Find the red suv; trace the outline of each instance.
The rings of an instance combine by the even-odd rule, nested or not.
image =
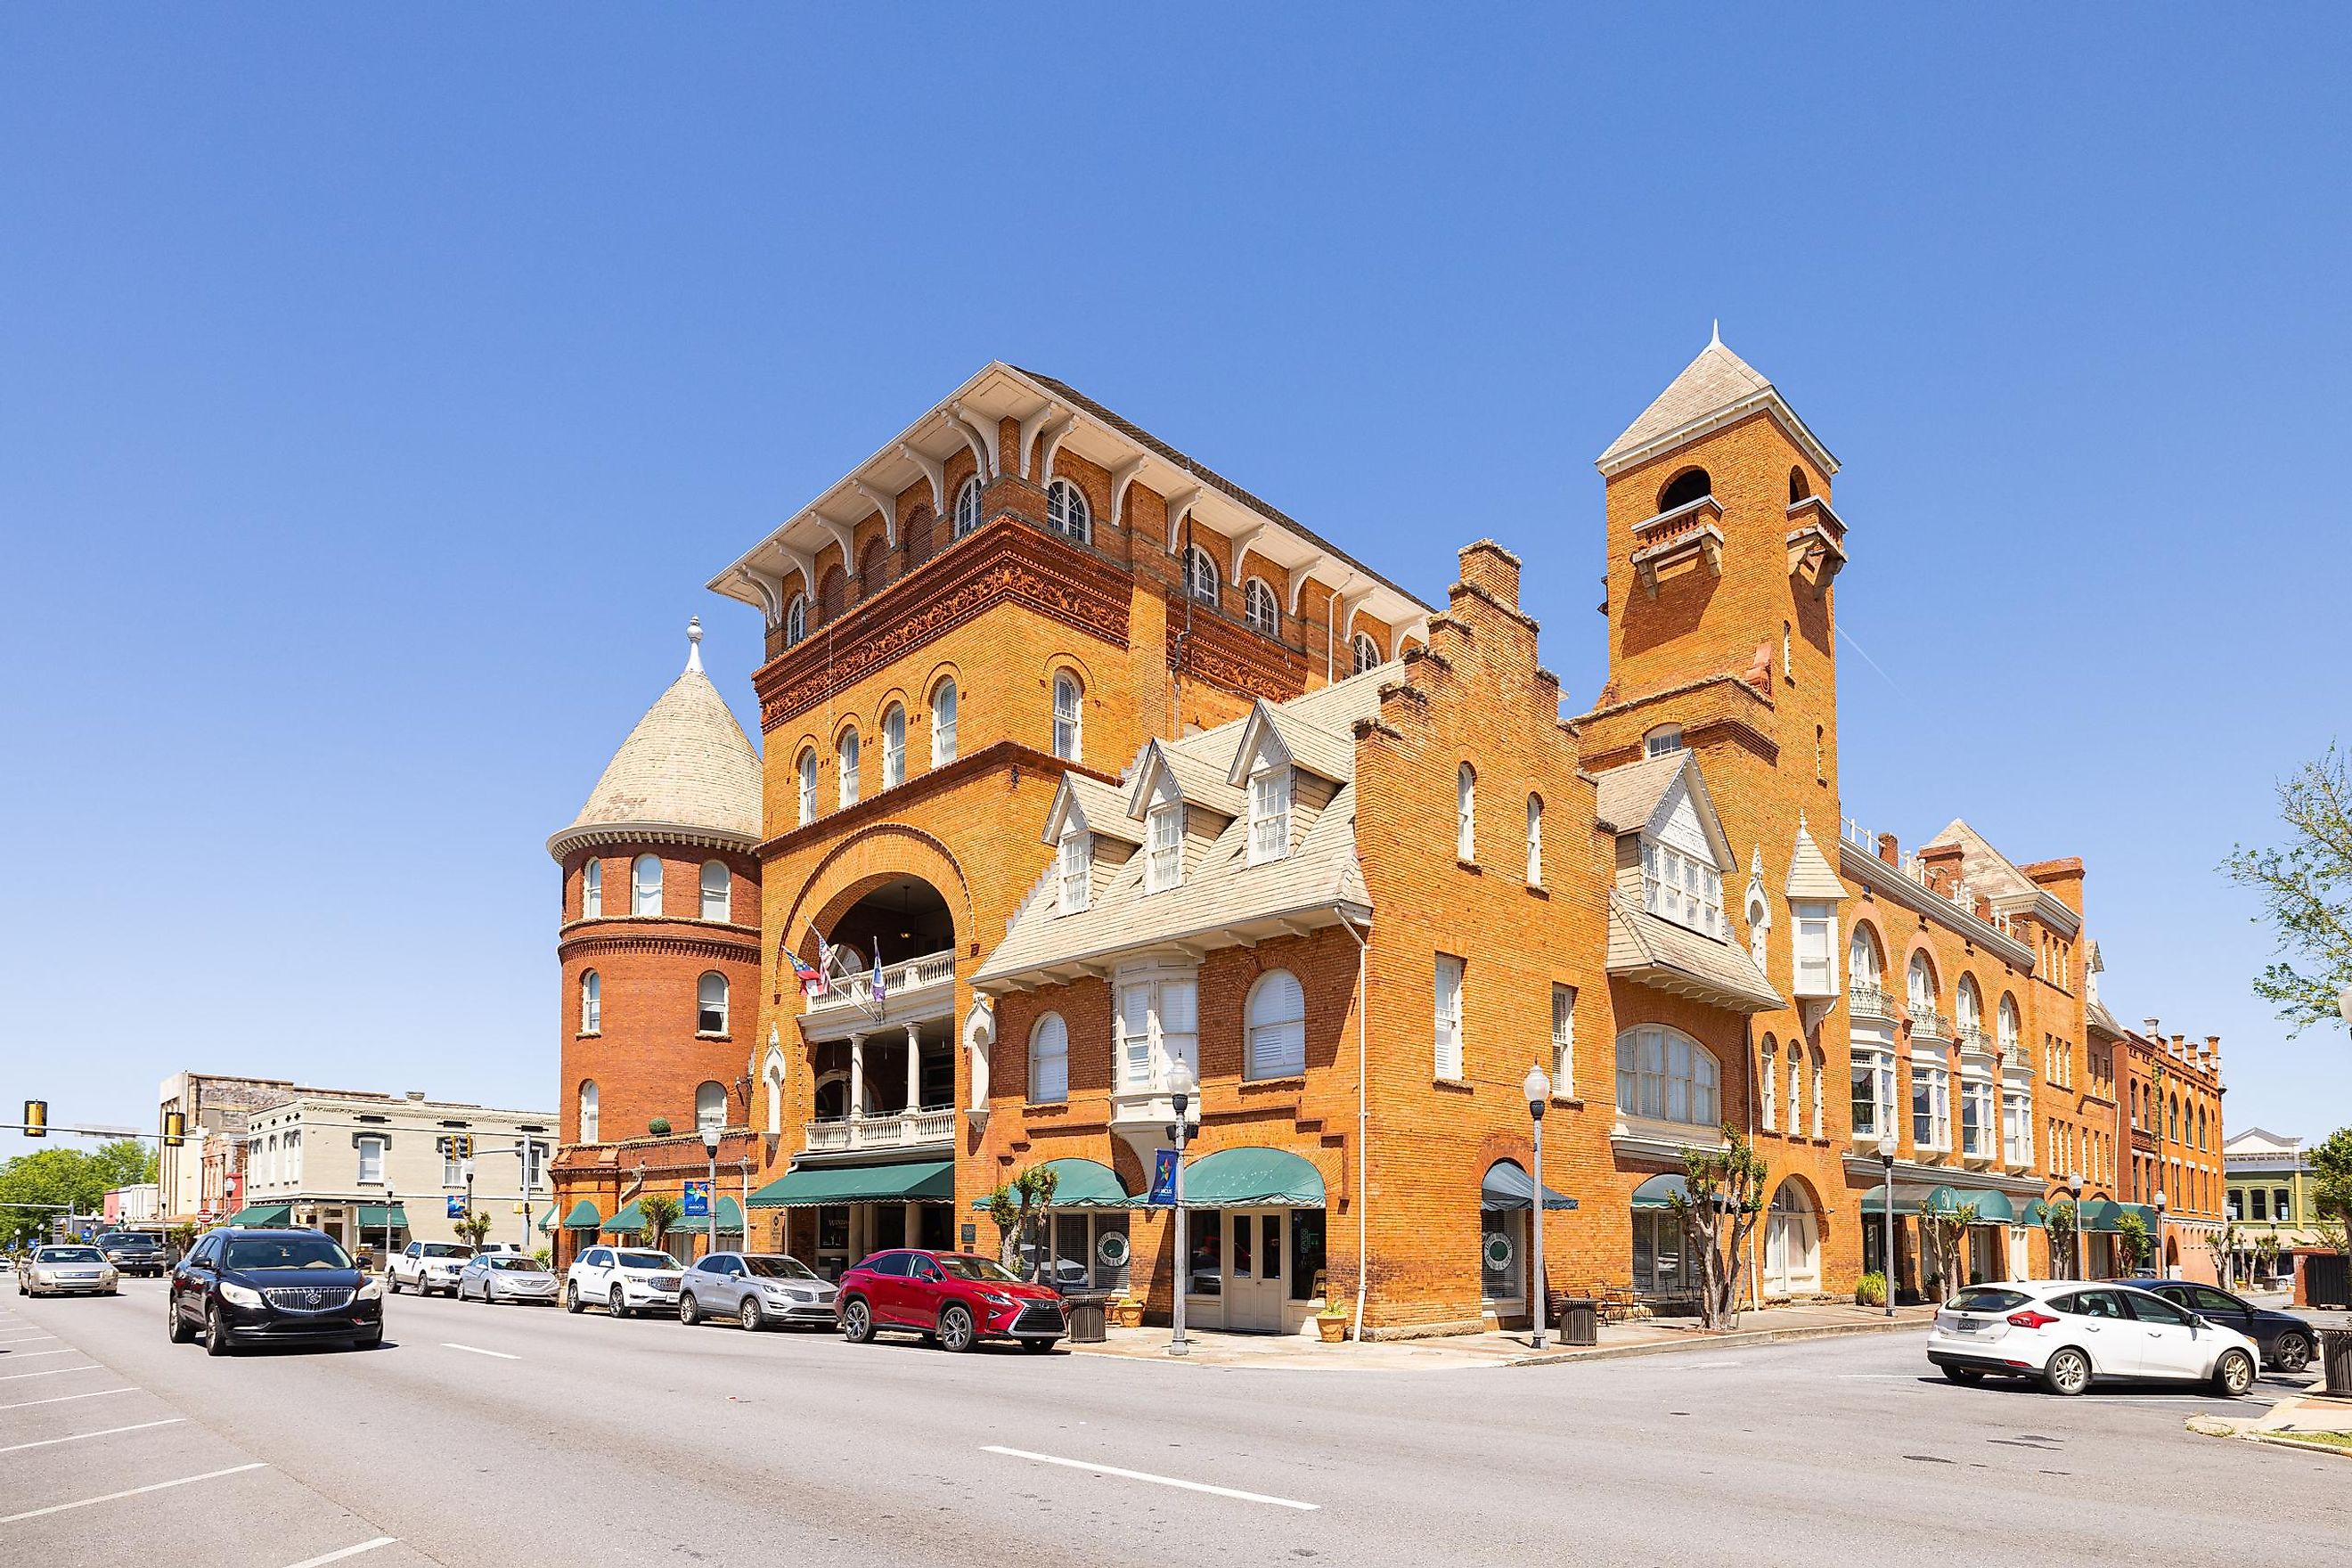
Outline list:
[[[1048,1352],[1067,1329],[1058,1295],[1049,1287],[1025,1282],[992,1260],[974,1254],[892,1249],[871,1256],[843,1276],[835,1305],[844,1339],[856,1343],[868,1342],[878,1330],[906,1330],[930,1335],[945,1350],[963,1352],[983,1339],[1011,1339],[1031,1352]]]

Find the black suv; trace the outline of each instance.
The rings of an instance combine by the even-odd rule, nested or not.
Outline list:
[[[348,1253],[330,1237],[314,1230],[222,1228],[204,1236],[173,1272],[168,1291],[167,1332],[173,1343],[185,1343],[202,1334],[209,1354],[220,1356],[243,1344],[340,1342],[362,1350],[381,1344],[383,1334],[382,1283],[362,1274]]]
[[[161,1277],[168,1268],[168,1258],[161,1243],[146,1232],[113,1232],[100,1237],[96,1244],[108,1261],[114,1266],[119,1273],[127,1276]]]

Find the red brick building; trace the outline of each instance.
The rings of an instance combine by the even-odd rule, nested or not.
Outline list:
[[[671,691],[753,799],[591,808],[551,846],[566,868],[565,1179],[597,1215],[697,1172],[699,1142],[638,1133],[653,1113],[682,1121],[714,1085],[754,1245],[789,1248],[829,1273],[886,1245],[998,1246],[979,1204],[1019,1170],[1051,1162],[1061,1177],[1048,1245],[1055,1277],[1131,1291],[1164,1314],[1181,1281],[1195,1324],[1282,1331],[1336,1304],[1376,1335],[1457,1331],[1527,1312],[1532,1216],[1541,1213],[1551,1289],[1629,1288],[1665,1308],[1688,1297],[1690,1270],[1668,1206],[1685,1150],[1748,1132],[1773,1172],[1752,1274],[1759,1299],[1843,1292],[1881,1257],[1890,1174],[1898,1280],[1920,1288],[1918,1212],[1972,1208],[1965,1268],[1985,1277],[2051,1268],[2045,1206],[2081,1171],[2089,1201],[2122,1199],[2115,1054],[2090,1029],[2080,863],[2013,864],[1959,821],[1912,855],[1846,825],[1839,790],[1834,585],[1849,540],[1829,495],[1837,463],[1769,383],[1713,342],[1601,456],[1610,680],[1591,704],[1570,701],[1541,661],[1511,552],[1489,540],[1467,546],[1440,611],[1230,481],[1055,380],[992,363],[762,540],[710,584],[764,615],[759,763],[696,668]],[[684,891],[714,863],[732,877],[728,921],[582,911],[590,856],[614,879],[646,854]],[[1187,1258],[1143,1192],[1171,1129],[1177,1063],[1195,1079]],[[707,971],[728,984],[727,1028],[688,1030],[670,1011]],[[1523,1078],[1539,1064],[1551,1078],[1539,1209]],[[658,795],[661,749],[634,737],[613,764]],[[602,1030],[581,1025],[583,974],[610,974]],[[592,1079],[602,1121],[580,1126]]]

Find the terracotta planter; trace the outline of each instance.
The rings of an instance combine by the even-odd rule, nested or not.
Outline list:
[[[1122,1328],[1132,1329],[1141,1327],[1144,1309],[1140,1301],[1123,1301],[1114,1305],[1112,1310],[1117,1325]]]
[[[1345,1340],[1349,1325],[1349,1320],[1344,1315],[1318,1315],[1316,1321],[1322,1342],[1338,1343]]]

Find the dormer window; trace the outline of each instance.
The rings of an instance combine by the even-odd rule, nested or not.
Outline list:
[[[1081,912],[1089,907],[1092,868],[1091,833],[1074,826],[1065,830],[1059,844],[1058,888],[1058,910],[1063,914]]]
[[[1645,836],[1642,841],[1644,905],[1646,911],[1720,941],[1728,941],[1728,927],[1723,906],[1721,874],[1717,868],[1674,847]]]
[[[1182,807],[1181,802],[1169,801],[1155,805],[1146,816],[1149,840],[1146,873],[1146,893],[1166,891],[1180,885],[1181,869]]]
[[[1255,866],[1288,857],[1292,788],[1290,769],[1280,765],[1264,764],[1251,779],[1249,788],[1250,821],[1247,864]]]
[[[1680,727],[1675,725],[1663,725],[1649,731],[1644,737],[1645,758],[1654,758],[1685,750]]]

